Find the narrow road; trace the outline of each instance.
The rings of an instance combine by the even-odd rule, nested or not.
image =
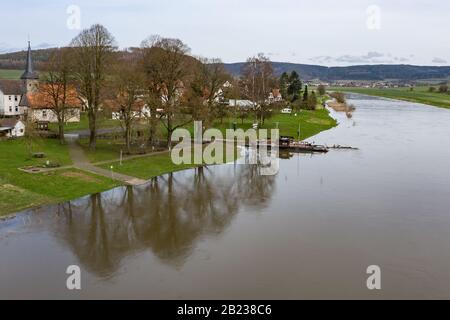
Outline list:
[[[74,167],[83,170],[99,175],[121,181],[129,185],[140,185],[146,183],[146,181],[138,178],[114,172],[95,166],[89,162],[82,148],[77,143],[76,139],[68,139],[69,151]]]

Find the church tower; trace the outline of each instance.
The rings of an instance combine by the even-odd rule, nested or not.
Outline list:
[[[24,72],[21,77],[21,79],[23,83],[25,93],[33,92],[37,91],[39,77],[37,73],[33,71],[33,69],[31,51],[30,41],[28,41],[28,50],[27,55],[26,68]]]

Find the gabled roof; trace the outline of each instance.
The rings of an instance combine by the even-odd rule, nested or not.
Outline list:
[[[20,95],[23,93],[23,89],[22,82],[18,80],[5,80],[1,79],[0,82],[0,91],[4,93],[2,94],[9,95]]]
[[[21,106],[28,107],[34,109],[51,109],[54,103],[53,103],[51,95],[50,96],[51,89],[50,85],[44,84],[39,86],[37,92],[30,92],[23,95],[19,104]],[[67,107],[76,108],[82,108],[82,101],[79,97],[78,93],[74,87],[68,87],[66,95],[66,103]]]
[[[7,127],[12,128],[16,126],[16,124],[21,120],[19,120],[15,118],[7,118],[3,119],[0,119],[0,127]]]
[[[120,112],[122,109],[122,105],[127,103],[127,97],[123,95],[118,95],[116,98],[112,99],[106,99],[104,102],[104,106],[114,112]],[[145,102],[140,98],[136,98],[131,106],[131,111],[140,112],[145,105]]]
[[[33,71],[32,58],[31,54],[31,50],[30,41],[28,41],[28,46],[27,57],[26,68],[24,73],[22,74],[21,79],[30,79],[34,80],[39,79],[39,77],[37,73]]]
[[[272,93],[274,98],[281,97],[280,89],[276,88],[274,88],[273,90],[272,88]]]

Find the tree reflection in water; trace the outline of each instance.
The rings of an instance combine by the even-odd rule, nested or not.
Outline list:
[[[63,244],[69,246],[85,269],[104,277],[109,276],[118,269],[121,261],[124,257],[148,249],[163,262],[175,266],[181,266],[193,251],[197,240],[204,236],[217,235],[224,231],[242,206],[251,206],[259,209],[267,206],[275,187],[275,176],[261,176],[257,165],[204,167],[154,178],[145,185],[137,187],[124,187],[59,205],[56,209],[56,218],[49,225],[52,231]]]

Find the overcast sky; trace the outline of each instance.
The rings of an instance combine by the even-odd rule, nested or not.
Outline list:
[[[450,1],[436,0],[339,0],[303,1],[299,0],[97,0],[16,0],[2,2],[0,13],[0,53],[24,48],[29,34],[34,48],[66,45],[77,33],[77,7],[80,11],[81,28],[86,28],[95,23],[101,23],[111,31],[120,47],[138,46],[147,35],[158,34],[163,36],[181,38],[192,50],[192,54],[207,57],[219,57],[225,62],[243,61],[248,57],[263,51],[274,61],[328,65],[347,65],[377,63],[401,63],[425,65],[450,65],[450,41],[448,34],[450,27]]]

